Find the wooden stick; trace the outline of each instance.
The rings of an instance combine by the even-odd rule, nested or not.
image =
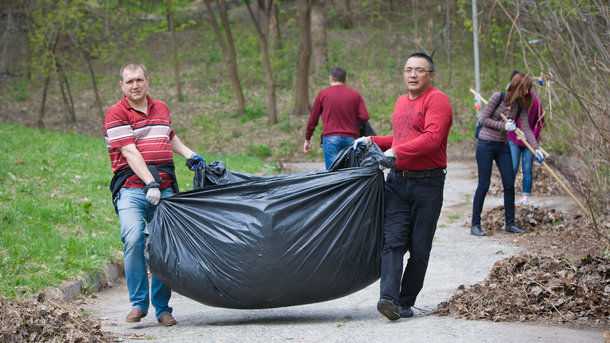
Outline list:
[[[470,92],[471,92],[478,98],[486,104],[488,103],[488,101],[484,99],[481,95],[471,88],[470,87]]]
[[[544,161],[540,162],[547,170],[559,183],[565,191],[569,194],[579,207],[583,210],[585,214],[589,215],[589,212],[584,206],[567,187]],[[515,132],[521,139],[526,146],[532,153],[536,157],[536,152],[530,144],[528,143],[524,134],[521,130],[517,128]],[[504,114],[501,114],[502,119],[506,122],[509,120]]]

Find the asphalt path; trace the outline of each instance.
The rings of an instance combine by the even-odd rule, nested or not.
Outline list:
[[[170,327],[162,327],[156,321],[152,308],[150,314],[139,323],[127,323],[123,320],[130,310],[127,290],[124,279],[115,280],[113,286],[96,293],[96,298],[85,308],[92,314],[102,319],[103,329],[120,334],[126,342],[138,342],[145,340],[155,342],[469,342],[603,342],[603,331],[586,328],[568,328],[557,325],[528,323],[499,323],[487,321],[462,320],[428,314],[441,302],[448,300],[458,286],[475,284],[485,279],[495,262],[519,253],[519,249],[493,237],[480,238],[470,235],[466,225],[470,218],[471,202],[476,186],[474,161],[449,163],[442,212],[434,242],[424,287],[415,304],[415,317],[391,322],[377,312],[376,305],[379,295],[379,282],[375,283],[360,291],[336,300],[306,305],[262,310],[239,310],[209,307],[173,292],[171,302],[178,325]],[[558,197],[548,198],[532,196],[532,204],[541,207],[571,206],[569,199]],[[323,163],[286,165],[296,171],[324,169]],[[501,204],[501,199],[487,197],[486,208]]]

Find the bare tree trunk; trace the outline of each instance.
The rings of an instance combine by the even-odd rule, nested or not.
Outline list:
[[[45,112],[45,108],[48,91],[51,75],[52,71],[48,71],[45,77],[45,83],[43,88],[43,92],[37,122],[37,127],[42,128],[45,126],[43,120]],[[53,59],[55,54],[56,48],[60,39],[59,38],[59,34],[55,34],[54,40],[48,48],[50,50],[50,54]],[[49,40],[50,43],[53,40]]]
[[[269,21],[269,14],[267,10],[269,3],[274,1],[272,0],[256,0],[257,5],[257,9],[256,16],[253,20],[255,25],[260,29],[265,37],[269,37],[269,26],[267,25]],[[248,7],[249,13],[251,10],[248,0],[244,0],[244,1]]]
[[[257,21],[248,1],[249,0],[244,0],[251,17],[254,23],[254,25],[261,41],[261,51],[263,59],[263,64],[265,73],[268,97],[267,95],[267,102],[268,120],[269,124],[277,124],[276,92],[275,81],[272,73],[269,55],[269,50],[267,37],[269,33],[265,34],[264,30],[268,25],[270,8],[273,3],[273,0],[265,3],[265,7],[261,11],[259,6],[259,13],[264,14],[258,17],[262,19],[266,18],[267,22],[257,22]]]
[[[51,52],[52,58],[54,62],[56,72],[59,78],[60,88],[62,93],[62,97],[68,116],[68,122],[72,123],[76,122],[74,103],[71,92],[70,88],[69,81],[66,74],[63,69],[62,65],[57,57],[57,55],[62,53],[64,51],[67,44],[67,34],[62,31],[58,31],[56,43]],[[70,4],[70,1],[67,1],[68,5]]]
[[[245,101],[239,79],[237,70],[236,55],[226,12],[226,6],[223,6],[219,3],[225,4],[224,0],[216,0],[216,3],[219,8],[219,10],[225,31],[227,35],[227,41],[223,36],[214,14],[214,11],[211,5],[211,0],[204,0],[208,14],[210,23],[213,27],[225,59],[233,85],[235,91],[238,104],[238,114],[241,115],[245,112]]]
[[[325,10],[323,3],[319,1],[312,7],[311,18],[312,50],[314,65],[314,74],[325,68],[328,59],[327,56],[327,40],[326,38],[324,14]]]
[[[68,115],[68,123],[75,123],[76,121],[74,102],[72,96],[68,78],[63,69],[61,65],[56,61],[56,66],[58,73],[60,77],[60,87],[62,94],[62,98],[66,107]]]
[[[351,0],[345,0],[345,6],[346,10],[344,18],[345,18],[345,22],[347,30],[348,29],[350,29],[354,27],[354,24],[352,19],[351,4]]]
[[[418,0],[412,0],[413,16],[413,21],[415,33],[415,39],[419,47],[419,44],[420,46],[418,23]]]
[[[452,73],[453,67],[452,69],[451,52],[451,39],[450,35],[451,29],[451,18],[450,16],[451,0],[446,0],[445,19],[446,21],[444,31],[444,35],[446,46],[445,45],[446,54],[447,68],[449,71],[448,80],[448,84],[451,84]]]
[[[349,29],[353,28],[353,22],[351,16],[351,0],[338,0],[339,4],[333,0],[331,0],[333,7],[338,11],[340,15],[340,19],[344,28]]]
[[[281,35],[278,17],[278,12],[279,12],[278,8],[277,3],[272,0],[264,0],[271,2],[271,11],[269,16],[268,27],[269,37],[271,42],[271,46],[273,51],[279,51],[282,47]]]
[[[101,118],[104,118],[105,115],[102,108],[98,90],[95,78],[95,73],[91,62],[91,58],[88,52],[81,48],[82,53],[87,63],[92,83],[93,90],[94,90],[96,106],[98,110],[98,113]]]
[[[315,2],[315,0],[297,0],[297,3],[299,15],[299,47],[297,63],[296,94],[295,92],[295,107],[293,115],[298,116],[308,115],[310,111],[308,87],[309,71],[311,56],[311,10],[312,6]]]
[[[177,88],[177,101],[182,103],[183,99],[180,77],[179,62],[177,54],[177,48],[173,17],[171,0],[166,0],[167,12],[167,17],[168,25],[170,32],[170,39],[171,47],[173,54],[174,70],[175,80]]]
[[[0,61],[0,72],[9,72],[8,64],[6,62],[6,58],[7,48],[9,44],[8,38],[10,34],[13,30],[12,15],[11,7],[8,7],[6,15],[6,29],[5,29],[0,42],[2,46],[2,54],[1,52],[2,57]]]
[[[240,115],[245,113],[245,101],[239,79],[236,54],[235,47],[230,28],[230,25],[228,17],[226,4],[226,0],[216,0],[222,22],[224,29],[231,61],[230,63],[230,67],[232,70],[231,75],[234,87],[237,90],[238,112]]]
[[[49,85],[50,81],[50,75],[47,75],[45,79],[42,95],[42,98],[40,106],[39,113],[37,121],[37,127],[40,128],[44,128],[44,124],[43,120],[45,111],[44,112],[45,107],[48,90]]]

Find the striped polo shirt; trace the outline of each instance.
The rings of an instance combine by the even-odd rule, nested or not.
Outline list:
[[[148,104],[147,115],[133,108],[124,96],[121,101],[109,108],[104,119],[104,127],[105,139],[109,154],[113,173],[121,169],[130,167],[127,161],[118,148],[131,144],[135,144],[145,161],[147,165],[157,165],[174,161],[171,145],[171,140],[175,135],[171,125],[170,115],[168,106],[162,101],[153,99],[147,95]],[[136,174],[128,178],[123,187],[138,188],[143,188],[143,183]],[[165,173],[159,172],[162,179],[161,188],[164,189],[172,185],[172,178]]]

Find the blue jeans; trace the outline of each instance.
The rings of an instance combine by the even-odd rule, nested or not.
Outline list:
[[[523,175],[522,192],[523,195],[530,195],[533,179],[532,169],[533,167],[534,156],[530,150],[526,147],[520,147],[515,143],[509,140],[509,144],[511,152],[513,168],[513,173],[516,178],[519,169],[520,157],[522,161],[522,171]]]
[[[325,160],[326,169],[328,169],[341,150],[347,147],[352,145],[356,138],[347,137],[343,136],[330,136],[328,137],[324,137],[323,142],[323,148]]]
[[[515,212],[514,199],[514,176],[510,149],[507,143],[502,142],[490,141],[478,139],[476,151],[476,156],[478,171],[478,185],[475,194],[473,203],[472,226],[481,225],[481,214],[485,198],[490,185],[493,161],[495,161],[501,176],[503,186],[505,214],[505,223],[507,226],[514,225]]]
[[[137,308],[148,314],[149,302],[149,289],[147,268],[144,253],[146,238],[144,234],[147,225],[153,218],[156,206],[149,204],[141,188],[121,188],[117,202],[118,212],[121,229],[121,239],[124,244],[124,266],[130,301],[133,308]],[[157,318],[167,312],[171,313],[172,309],[168,304],[171,297],[171,289],[166,286],[154,276],[152,276],[151,285],[151,302],[156,311]],[[168,196],[174,193],[171,187],[161,191],[162,197]]]
[[[405,178],[390,171],[385,184],[384,211],[384,244],[381,254],[382,261],[381,265],[380,298],[389,299],[403,307],[410,307],[414,305],[417,296],[422,289],[438,219],[442,208],[445,173],[423,178]],[[410,255],[403,273],[403,257],[408,250]]]

